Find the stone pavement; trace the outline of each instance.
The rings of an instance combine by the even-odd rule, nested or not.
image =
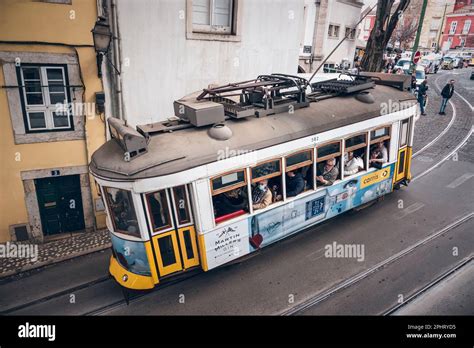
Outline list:
[[[7,277],[22,272],[54,263],[64,261],[76,257],[108,248],[111,246],[110,236],[106,229],[94,232],[87,232],[74,234],[70,237],[47,242],[40,244],[34,244],[27,242],[9,242],[5,244],[0,244],[0,278]]]

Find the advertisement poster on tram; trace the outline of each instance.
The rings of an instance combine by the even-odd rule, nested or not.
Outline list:
[[[323,189],[280,207],[270,210],[250,218],[249,231],[249,242],[252,250],[266,246],[315,223],[332,217],[373,200],[391,191],[392,187],[393,164],[380,170],[363,175]]]
[[[205,244],[208,269],[211,269],[245,255],[249,253],[248,232],[248,220],[246,219],[218,228],[205,234]]]

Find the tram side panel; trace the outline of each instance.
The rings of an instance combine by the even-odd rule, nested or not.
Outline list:
[[[227,263],[298,232],[306,228],[331,218],[358,206],[365,204],[392,191],[392,184],[396,162],[392,163],[381,169],[360,175],[313,192],[301,198],[243,219],[220,225],[214,229],[200,235],[200,250],[206,261],[206,271]]]

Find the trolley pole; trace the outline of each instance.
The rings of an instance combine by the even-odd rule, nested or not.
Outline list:
[[[423,3],[419,21],[418,26],[417,32],[414,45],[412,49],[411,63],[410,66],[410,73],[412,73],[414,69],[414,64],[413,60],[415,56],[415,54],[418,50],[419,41],[423,24],[425,14],[428,0],[423,0]]]

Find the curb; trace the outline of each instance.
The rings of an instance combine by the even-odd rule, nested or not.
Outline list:
[[[57,258],[47,261],[40,262],[33,264],[29,264],[15,270],[5,272],[0,275],[0,280],[3,280],[9,277],[16,275],[35,269],[40,268],[69,260],[78,257],[108,249],[111,247],[111,243],[107,243],[107,244],[97,247],[86,250],[80,252],[74,253]]]

